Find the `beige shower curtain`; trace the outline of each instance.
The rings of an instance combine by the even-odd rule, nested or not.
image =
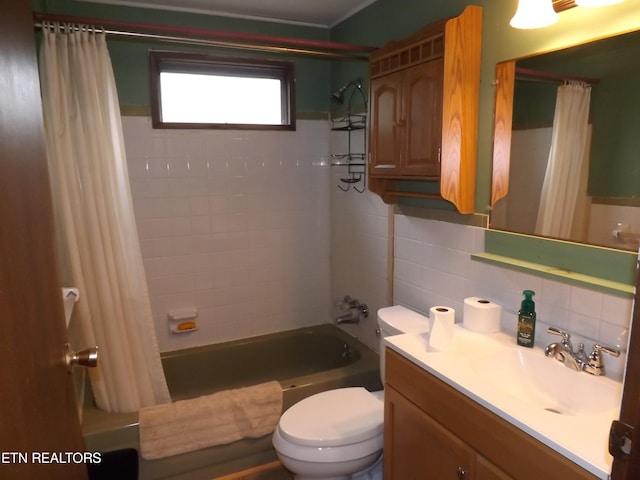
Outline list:
[[[584,241],[583,235],[587,233],[588,199],[586,190],[590,141],[589,114],[591,87],[581,82],[570,82],[558,87],[551,146],[546,172],[542,189],[535,231],[536,234],[580,241]]]
[[[43,28],[40,65],[44,118],[63,282],[81,289],[81,299],[76,306],[70,334],[76,346],[99,346],[99,367],[90,372],[93,391],[99,407],[110,412],[133,412],[144,406],[170,401],[160,359],[132,205],[116,87],[104,34],[85,27],[51,24]]]

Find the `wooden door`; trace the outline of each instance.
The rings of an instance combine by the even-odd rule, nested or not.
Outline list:
[[[472,470],[476,455],[468,446],[387,384],[385,388],[385,399],[384,472],[384,480],[414,480],[437,479],[473,478]]]
[[[637,270],[636,285],[634,300],[634,306],[627,358],[620,418],[620,422],[634,430],[635,434],[631,434],[632,440],[629,454],[618,456],[613,448],[609,448],[614,457],[611,480],[640,480],[640,270]]]
[[[401,173],[405,175],[435,177],[440,177],[440,156],[442,141],[443,70],[444,60],[440,58],[416,66],[406,70],[406,75],[403,102],[403,118],[406,122],[405,140],[406,144],[406,153],[401,165]]]
[[[68,453],[82,452],[83,445],[72,382],[63,362],[66,334],[61,292],[57,271],[51,198],[45,153],[40,95],[31,4],[29,0],[0,0],[0,154],[0,314],[2,329],[0,336],[0,457],[0,478],[28,480],[59,479],[86,479],[86,465],[72,461],[43,463],[46,455],[61,453],[60,460]]]
[[[383,176],[398,175],[398,168],[403,152],[404,120],[401,116],[402,88],[403,72],[398,72],[371,80],[370,121],[370,146],[369,175],[374,176]]]

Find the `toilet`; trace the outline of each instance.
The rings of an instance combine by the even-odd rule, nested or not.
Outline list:
[[[369,392],[364,387],[350,387],[326,391],[305,398],[283,413],[273,435],[273,446],[282,465],[294,474],[295,480],[382,480],[382,458],[384,403],[383,391]],[[380,368],[381,380],[384,385],[384,338],[402,333],[423,332],[429,329],[428,318],[402,306],[384,307],[378,311],[378,325],[380,332]]]

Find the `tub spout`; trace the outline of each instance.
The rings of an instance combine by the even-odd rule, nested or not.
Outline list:
[[[348,312],[340,316],[336,320],[336,324],[355,323],[355,324],[359,323],[361,318],[367,318],[369,314],[369,310],[367,304],[362,304],[356,299],[351,300],[347,295],[342,302],[338,302],[343,311],[347,308]]]
[[[354,314],[353,312],[349,312],[349,313],[339,316],[336,320],[336,324],[348,324],[359,323],[360,318],[358,314]]]

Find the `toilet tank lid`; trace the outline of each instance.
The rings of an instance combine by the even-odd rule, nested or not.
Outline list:
[[[380,328],[385,334],[392,335],[396,335],[404,333],[411,333],[424,332],[429,330],[429,318],[412,310],[400,305],[385,307],[378,310],[378,324]]]
[[[289,408],[281,417],[278,428],[282,436],[287,440],[298,445],[318,447],[339,446],[361,442],[382,434],[383,430],[384,404],[381,398],[372,394],[362,387],[351,387],[326,391],[308,397]]]

